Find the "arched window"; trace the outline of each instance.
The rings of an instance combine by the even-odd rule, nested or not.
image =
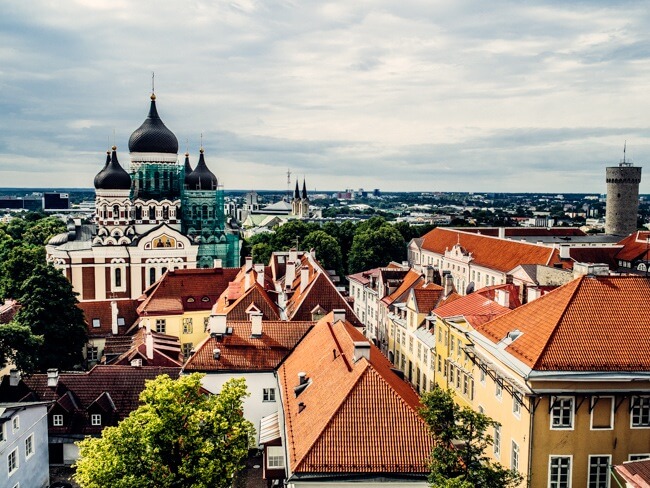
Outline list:
[[[155,268],[150,268],[149,275],[149,284],[152,285],[156,280],[156,272]]]
[[[122,272],[121,268],[116,268],[115,271],[115,286],[117,287],[121,287],[122,285]]]
[[[191,217],[194,218],[199,218],[198,212],[198,208],[196,204],[194,205],[192,205],[192,210]]]
[[[114,205],[113,208],[113,219],[115,220],[119,219],[119,207],[118,205]]]
[[[161,275],[165,273],[167,271],[167,267],[163,267],[161,271]]]
[[[138,206],[136,206],[135,209],[135,219],[137,220],[141,220],[142,218],[142,207]]]
[[[169,218],[169,208],[168,206],[164,206],[163,209],[163,220],[168,220]]]

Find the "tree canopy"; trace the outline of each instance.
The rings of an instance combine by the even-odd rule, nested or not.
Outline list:
[[[185,487],[206,488],[210,487],[225,488],[232,486],[232,478],[241,469],[254,433],[253,425],[243,417],[243,401],[247,394],[245,382],[242,378],[229,380],[218,395],[205,395],[201,390],[201,375],[196,373],[173,380],[165,374],[148,382],[140,397],[142,405],[116,426],[104,428],[100,438],[88,438],[79,442],[80,457],[76,464],[75,480],[84,488],[151,488]]]
[[[385,266],[391,261],[402,261],[406,253],[406,244],[400,232],[380,217],[374,217],[358,226],[353,239],[348,262],[348,273],[354,273],[380,266]]]
[[[433,434],[435,446],[432,455],[431,470],[429,481],[434,488],[467,488],[476,486],[497,487],[504,488],[517,486],[522,480],[521,475],[515,471],[507,469],[498,463],[491,460],[485,453],[487,448],[493,445],[493,439],[487,431],[501,425],[487,416],[455,403],[451,392],[443,390],[436,386],[433,390],[424,394],[421,399],[423,405],[422,414]]]

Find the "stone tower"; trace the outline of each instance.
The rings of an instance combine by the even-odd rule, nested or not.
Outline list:
[[[641,179],[641,167],[636,167],[625,161],[625,150],[623,160],[617,167],[606,167],[607,196],[606,201],[606,216],[605,233],[609,235],[616,235],[625,236],[629,235],[637,230],[637,219],[639,200],[639,186]]]

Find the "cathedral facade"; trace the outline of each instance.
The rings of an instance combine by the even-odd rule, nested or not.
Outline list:
[[[68,232],[53,237],[46,247],[48,260],[65,273],[82,301],[116,298],[136,298],[168,270],[186,268],[239,267],[240,242],[237,232],[228,227],[224,210],[223,192],[216,177],[207,166],[203,148],[201,148],[197,165],[193,170],[186,152],[184,164],[179,163],[177,137],[164,124],[157,113],[156,98],[152,93],[149,113],[142,125],[132,133],[129,140],[130,164],[128,173],[119,162],[115,145],[107,154],[106,162],[93,181],[96,191],[94,224],[83,224],[79,221],[69,224]]]

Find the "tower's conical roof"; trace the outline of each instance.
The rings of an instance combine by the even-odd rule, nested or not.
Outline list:
[[[178,141],[175,135],[168,129],[160,118],[157,111],[155,102],[156,98],[154,94],[152,94],[149,114],[141,126],[132,133],[129,140],[129,150],[132,154],[133,152],[152,153],[171,153],[176,154],[178,151]]]
[[[187,152],[185,153],[184,174],[185,174],[184,179],[185,183],[187,183],[188,179],[188,178],[193,171],[193,170],[190,164],[189,157],[189,153]]]
[[[107,155],[107,161],[104,167],[96,176],[94,180],[95,189],[118,190],[127,190],[131,188],[131,179],[129,175],[121,166],[118,161],[116,153],[116,146],[113,146],[111,155]]]
[[[185,177],[185,185],[188,190],[216,190],[218,183],[217,177],[210,171],[205,162],[203,147],[200,150],[200,155],[198,163],[196,167],[190,174]]]
[[[307,193],[306,187],[306,183],[305,179],[303,179],[302,196],[302,198],[303,200],[308,198]]]

